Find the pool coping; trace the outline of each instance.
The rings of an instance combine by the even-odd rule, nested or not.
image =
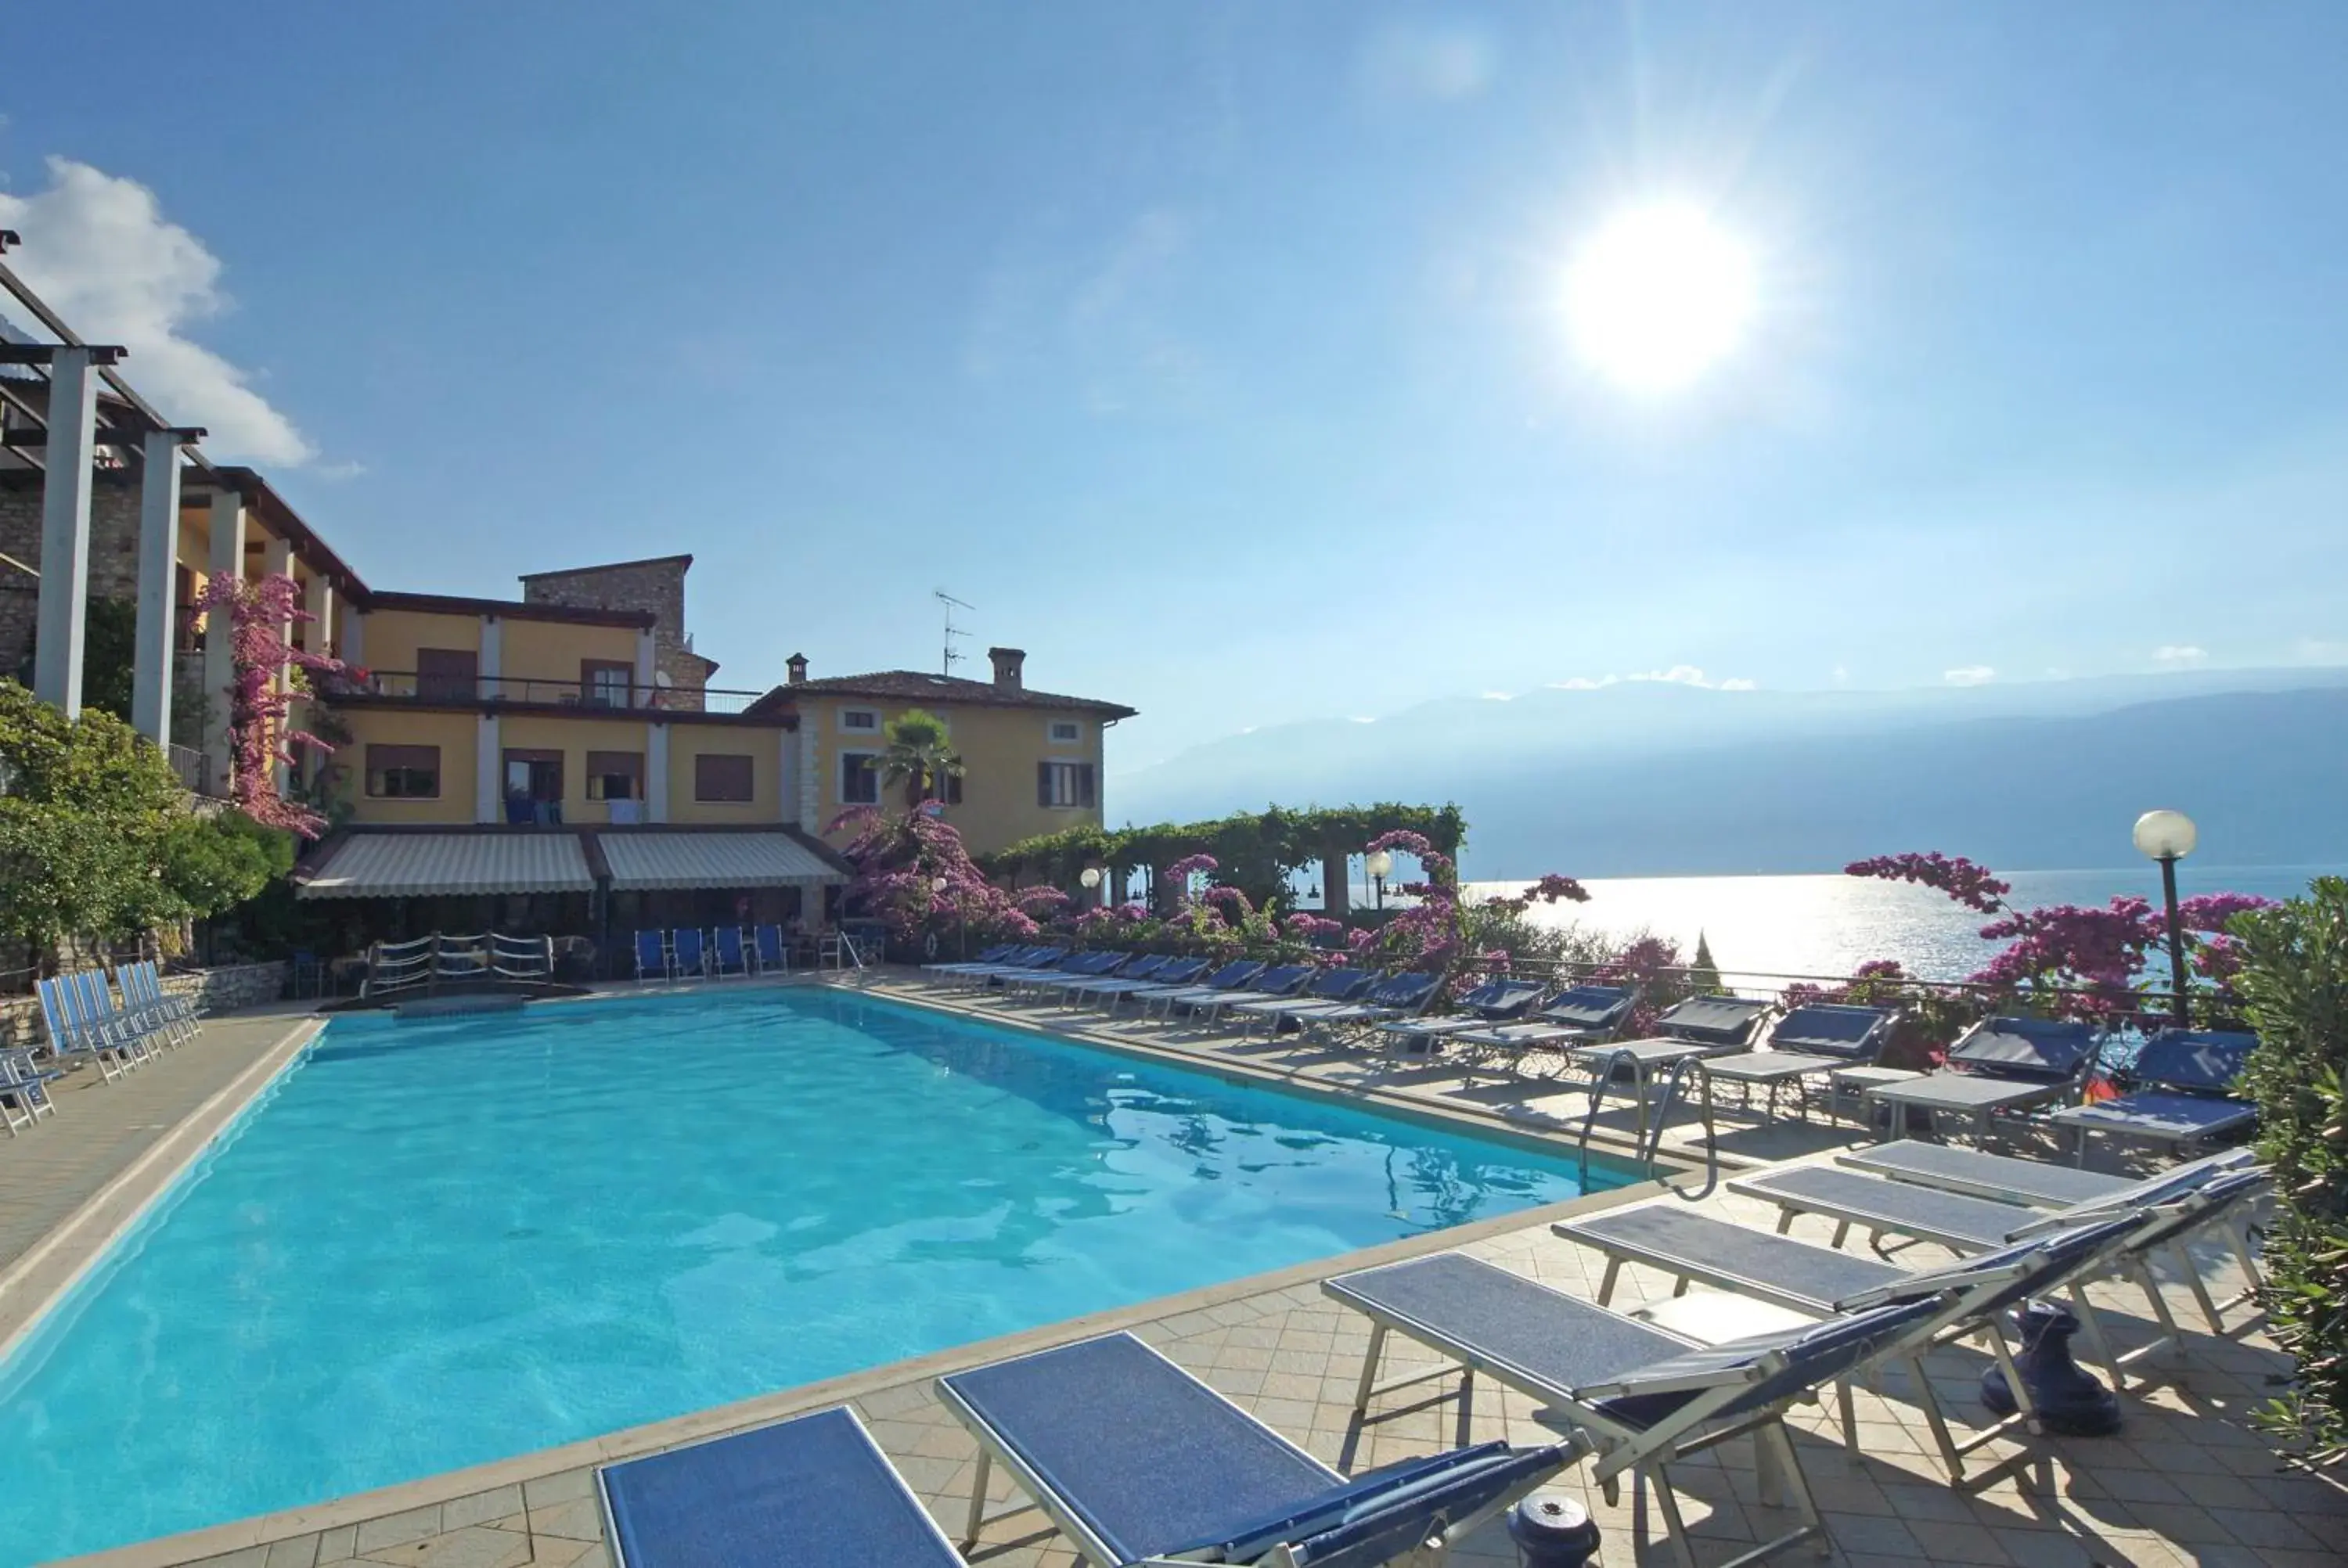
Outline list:
[[[366,1491],[55,1561],[79,1568],[164,1568],[440,1503],[510,1484],[669,1449],[989,1361],[1272,1292],[1662,1194],[1695,1169],[1679,1155],[1658,1153],[1660,1175],[1567,1200],[1044,1325],[582,1440]],[[288,1034],[0,1275],[0,1360],[13,1350],[268,1088],[332,1021],[314,1013],[298,1020]],[[1341,1084],[1252,1062],[1205,1058],[1197,1052],[976,1009],[874,985],[869,970],[860,977],[774,977],[736,986],[610,989],[551,1000],[562,1005],[636,996],[723,995],[815,984],[881,1001],[1179,1068],[1247,1081],[1337,1103],[1366,1102],[1409,1119],[1558,1153],[1576,1152],[1564,1129],[1529,1126],[1498,1112],[1443,1105],[1375,1085]],[[69,1245],[71,1263],[28,1312],[16,1318],[6,1301],[21,1273]],[[1601,1132],[1591,1139],[1592,1153],[1621,1161],[1624,1141]]]
[[[137,1226],[172,1186],[298,1059],[325,1027],[316,1016],[291,1019],[285,1034],[227,1083],[209,1096],[0,1272],[0,1363],[5,1363],[39,1327],[123,1236]]]

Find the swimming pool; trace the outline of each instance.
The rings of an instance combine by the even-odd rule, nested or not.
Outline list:
[[[341,1495],[613,1430],[989,1337],[1576,1195],[1576,1165],[1526,1146],[842,992],[799,988],[560,1004],[509,1014],[426,1021],[341,1018],[0,1369],[0,1564],[22,1564]]]

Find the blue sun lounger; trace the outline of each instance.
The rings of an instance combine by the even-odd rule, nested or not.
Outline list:
[[[1795,1530],[1738,1558],[1752,1563],[1823,1532],[1824,1525],[1780,1417],[1788,1402],[1926,1342],[1947,1309],[1938,1297],[1882,1307],[1709,1348],[1458,1253],[1443,1253],[1331,1278],[1323,1284],[1326,1295],[1370,1319],[1373,1331],[1356,1391],[1355,1411],[1364,1420],[1375,1396],[1453,1374],[1450,1366],[1378,1385],[1376,1376],[1389,1334],[1397,1334],[1437,1351],[1464,1371],[1463,1389],[1478,1371],[1547,1405],[1595,1441],[1594,1480],[1613,1498],[1624,1471],[1647,1480],[1680,1560],[1694,1562],[1666,1466],[1678,1459],[1747,1433],[1756,1439],[1763,1469],[1789,1491],[1800,1522]]]
[[[1520,1072],[1524,1055],[1532,1050],[1610,1039],[1630,1017],[1640,994],[1637,987],[1586,983],[1574,986],[1550,998],[1530,1020],[1452,1032],[1444,1043],[1459,1047],[1470,1056],[1469,1081],[1489,1058],[1507,1057],[1510,1072]]]
[[[1197,1021],[1214,1022],[1226,1008],[1249,1003],[1278,1000],[1290,997],[1305,986],[1318,971],[1313,966],[1301,964],[1262,968],[1244,989],[1231,989],[1209,986],[1158,998],[1161,1018],[1170,1020],[1176,1008],[1187,1009]]]
[[[610,1466],[598,1471],[599,1487],[615,1568],[964,1568],[961,1558],[850,1409],[836,1406],[773,1425]]]
[[[992,1517],[984,1514],[990,1471],[999,1463],[1094,1568],[1181,1561],[1366,1568],[1471,1532],[1588,1450],[1581,1440],[1527,1450],[1494,1443],[1405,1461],[1349,1479],[1313,1458],[1128,1333],[1117,1333],[939,1378],[939,1396],[979,1443],[980,1459],[963,1543],[967,1548]]]
[[[1169,957],[1145,975],[1130,966],[1121,976],[1088,980],[1070,989],[1072,999],[1093,1002],[1108,999],[1113,1009],[1117,999],[1128,994],[1142,994],[1159,988],[1176,988],[1198,984],[1208,964],[1208,959]]]
[[[0,1051],[0,1121],[13,1138],[20,1127],[34,1127],[43,1114],[54,1115],[57,1108],[46,1086],[64,1075],[60,1071],[41,1069],[34,1064],[30,1050]]]
[[[1051,992],[1076,979],[1105,978],[1117,972],[1134,955],[1112,949],[1098,949],[1071,956],[1054,967],[994,977],[1006,992],[1026,991]]]
[[[637,983],[642,984],[655,979],[667,979],[668,968],[663,932],[657,929],[639,929],[634,934],[634,956]]]
[[[1003,943],[985,948],[970,959],[924,964],[922,968],[922,972],[933,974],[950,974],[975,967],[983,967],[1004,961],[1021,950],[1019,943]]]
[[[2047,1121],[2076,1133],[2076,1157],[2083,1163],[2092,1134],[2157,1143],[2176,1153],[2250,1129],[2258,1118],[2254,1103],[2229,1095],[2258,1044],[2257,1036],[2249,1033],[2168,1030],[2151,1037],[2126,1073],[2130,1091],[2116,1098],[2058,1110]]]
[[[1289,1014],[1307,1031],[1325,1034],[1333,1039],[1357,1034],[1371,1028],[1417,1014],[1431,1001],[1442,981],[1442,975],[1420,971],[1404,971],[1376,984],[1359,1000]]]
[[[2076,1091],[2087,1076],[2103,1043],[2103,1034],[2084,1022],[2003,1016],[1978,1022],[1948,1050],[1945,1069],[1921,1077],[1869,1087],[1862,1101],[1867,1107],[1890,1107],[1890,1136],[1904,1136],[1909,1108],[1930,1111],[1936,1126],[1943,1113],[1964,1116],[1976,1137],[1988,1135],[1993,1115],[2018,1112]]]
[[[1807,1121],[1808,1101],[1801,1087],[1805,1079],[1873,1063],[1888,1040],[1899,1015],[1896,1009],[1810,1002],[1787,1011],[1768,1030],[1767,1048],[1706,1059],[1705,1065],[1713,1080],[1740,1082],[1748,1095],[1753,1085],[1766,1085],[1769,1092],[1764,1120],[1775,1121],[1780,1087],[1790,1082],[1796,1086],[1796,1102],[1801,1121]]]
[[[1165,1003],[1169,1008],[1195,993],[1235,994],[1245,991],[1269,966],[1264,960],[1241,958],[1226,962],[1206,977],[1181,983],[1146,985],[1127,993],[1138,1001],[1145,1016],[1153,1002]],[[1121,997],[1111,1008],[1121,1005]]]
[[[1170,955],[1142,954],[1130,957],[1125,963],[1100,976],[1073,976],[1045,988],[1058,992],[1064,1005],[1072,1005],[1080,996],[1092,994],[1097,988],[1152,983],[1172,959]]]
[[[1340,968],[1320,971],[1296,995],[1229,1003],[1224,1009],[1236,1019],[1243,1033],[1250,1032],[1258,1020],[1268,1020],[1272,1032],[1277,1033],[1282,1021],[1354,1001],[1380,981],[1375,970]]]
[[[1553,1233],[1600,1253],[1608,1259],[1596,1300],[1607,1306],[1627,1262],[1671,1275],[1684,1292],[1691,1283],[1762,1305],[1764,1318],[1773,1307],[1817,1317],[1953,1291],[1950,1313],[1932,1343],[1978,1337],[2003,1366],[2021,1404],[2012,1416],[1960,1441],[1949,1430],[1948,1414],[1917,1360],[1909,1360],[1915,1392],[1953,1484],[1967,1491],[1993,1478],[2004,1466],[1968,1479],[1965,1458],[2017,1424],[2036,1429],[2027,1387],[2014,1371],[2003,1318],[2007,1307],[2105,1275],[2122,1251],[2157,1222],[2149,1212],[2125,1214],[2013,1244],[1941,1267],[1920,1270],[1724,1221],[1671,1200],[1553,1223]],[[1673,1296],[1640,1314],[1656,1325],[1703,1338],[1753,1316],[1717,1297]],[[1846,1447],[1860,1451],[1849,1379],[1838,1385]]]
[[[1461,1012],[1439,1017],[1418,1017],[1388,1021],[1379,1025],[1379,1032],[1407,1050],[1426,1049],[1428,1041],[1464,1031],[1490,1028],[1522,1018],[1546,992],[1547,986],[1541,981],[1504,977],[1488,980],[1463,993],[1457,1000]]]

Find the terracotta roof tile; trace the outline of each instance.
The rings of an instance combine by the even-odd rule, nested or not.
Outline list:
[[[900,670],[810,680],[772,688],[753,709],[788,702],[798,694],[862,697],[955,705],[973,705],[1086,711],[1123,717],[1134,716],[1138,710],[1109,702],[1023,689],[1007,689],[988,682]]]

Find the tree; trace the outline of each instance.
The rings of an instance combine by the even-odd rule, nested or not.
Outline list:
[[[1691,989],[1698,995],[1716,994],[1724,990],[1721,975],[1704,932],[1700,930],[1694,955],[1690,963],[1687,978]]]
[[[885,731],[887,746],[879,762],[884,784],[904,784],[907,810],[917,810],[926,801],[944,797],[947,780],[963,777],[967,770],[961,757],[952,748],[945,722],[924,710],[914,707],[889,723]]]
[[[81,700],[85,707],[98,709],[127,723],[131,720],[136,649],[136,605],[128,600],[90,597],[86,605]],[[15,679],[28,686],[33,682],[38,641],[37,633],[28,641]]]

